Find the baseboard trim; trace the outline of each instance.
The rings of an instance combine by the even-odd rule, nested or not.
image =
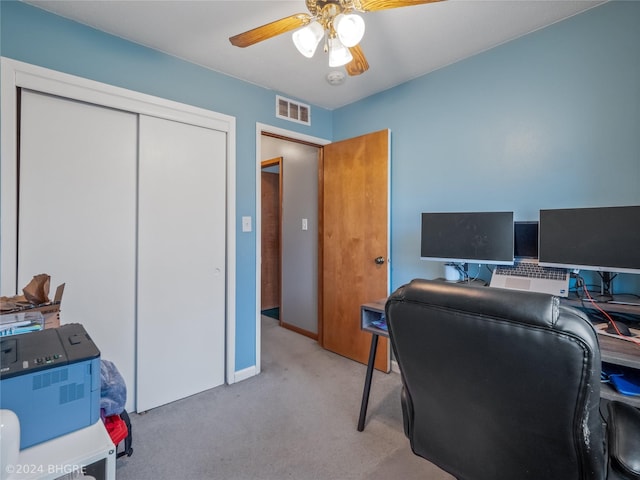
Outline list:
[[[255,366],[251,366],[242,370],[236,371],[234,374],[234,383],[242,381],[257,375],[256,367]]]
[[[400,371],[399,366],[396,360],[391,360],[391,371],[395,373],[400,373]]]
[[[299,334],[303,335],[316,341],[318,341],[318,334],[287,323],[282,321],[280,321],[280,326],[284,328],[295,332]]]

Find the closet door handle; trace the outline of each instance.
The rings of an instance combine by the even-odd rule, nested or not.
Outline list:
[[[384,257],[380,256],[376,258],[375,258],[374,262],[378,265],[380,265],[384,264],[385,260]]]

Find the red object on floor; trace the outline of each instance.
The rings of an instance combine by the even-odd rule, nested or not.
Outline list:
[[[112,415],[104,418],[104,423],[107,430],[113,442],[116,446],[123,440],[127,437],[128,433],[127,427],[123,419],[118,415]]]

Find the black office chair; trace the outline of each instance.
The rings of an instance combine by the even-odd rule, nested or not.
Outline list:
[[[405,431],[414,453],[430,461],[460,480],[614,480],[640,478],[640,412],[626,404],[614,402],[609,403],[607,425],[600,411],[600,353],[596,333],[587,318],[578,310],[560,305],[558,298],[543,294],[422,280],[415,280],[393,292],[385,305],[391,343],[403,380],[402,403]]]

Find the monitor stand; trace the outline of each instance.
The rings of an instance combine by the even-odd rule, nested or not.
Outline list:
[[[456,283],[462,283],[470,285],[482,286],[486,286],[487,282],[479,278],[471,279],[469,274],[468,263],[462,263],[462,278]]]
[[[600,303],[604,303],[609,302],[613,300],[612,289],[612,281],[617,275],[612,276],[610,272],[598,272],[601,279],[601,285],[600,294],[592,296],[593,301]]]
[[[612,284],[617,275],[610,272],[598,272],[601,278],[601,286],[600,293],[592,296],[592,301],[598,303],[606,303],[635,306],[640,306],[640,296],[632,294],[613,294]]]

